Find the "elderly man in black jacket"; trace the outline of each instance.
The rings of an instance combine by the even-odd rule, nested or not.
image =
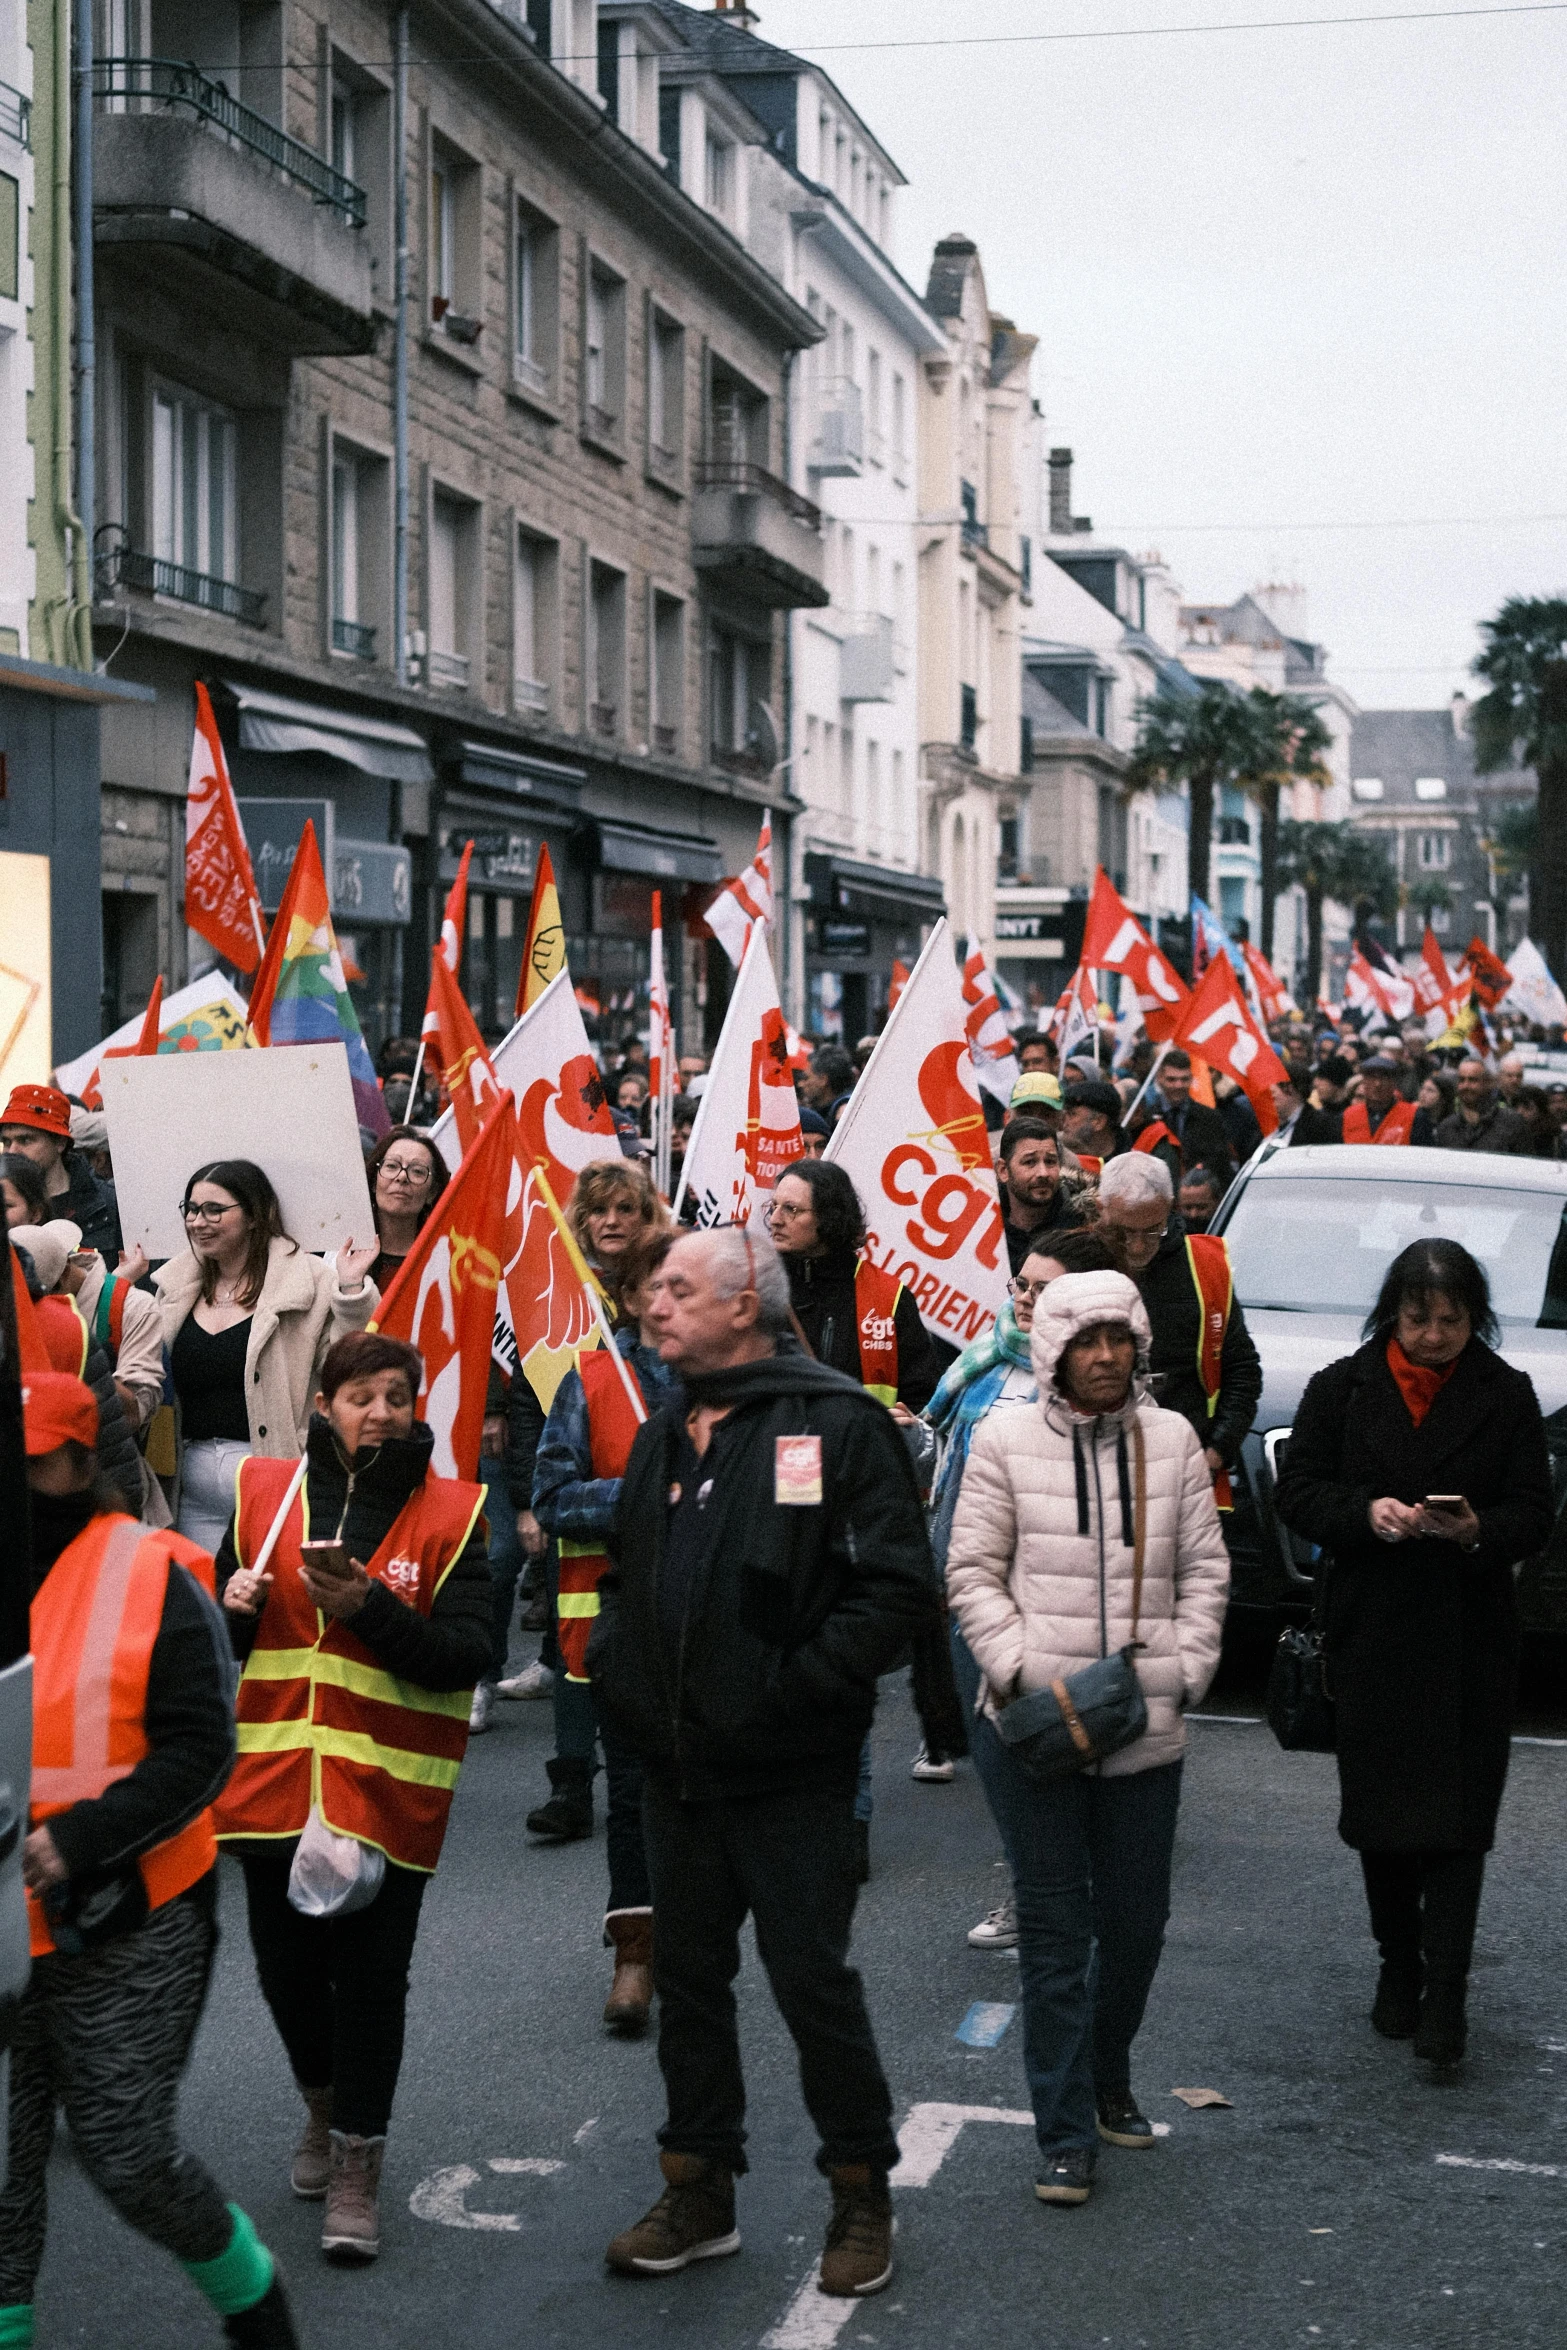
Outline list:
[[[855,1382],[797,1349],[788,1335],[789,1285],[773,1245],[761,1234],[726,1227],[679,1240],[657,1276],[646,1326],[683,1382],[685,1403],[640,1430],[623,1480],[589,1666],[606,1720],[642,1756],[667,2123],[660,2134],[664,2197],[607,2248],[609,2266],[626,2275],[656,2275],[738,2250],[733,2181],[744,2165],[744,2096],[732,1990],[748,1911],[771,1986],[800,2053],[802,2084],[834,2198],[819,2282],[827,2294],[877,2291],[892,2275],[892,2220],[886,2177],[898,2158],[888,2091],[857,1974],[846,1962],[856,1891],[853,1807],[859,1752],[874,1711],[876,1679],[896,1664],[937,1608],[936,1586],[914,1474],[890,1413]]]

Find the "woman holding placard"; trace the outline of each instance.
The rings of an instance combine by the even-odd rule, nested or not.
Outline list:
[[[186,1186],[182,1208],[189,1253],[165,1263],[155,1278],[180,1419],[178,1526],[181,1533],[214,1552],[232,1515],[235,1469],[248,1454],[296,1460],[302,1452],[324,1355],[336,1337],[365,1327],[380,1301],[368,1271],[377,1251],[346,1242],[332,1263],[307,1253],[284,1232],[277,1195],[263,1169],[246,1160],[225,1160],[199,1167]]]

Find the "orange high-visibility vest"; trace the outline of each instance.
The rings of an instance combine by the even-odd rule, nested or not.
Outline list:
[[[61,1293],[49,1293],[34,1302],[34,1310],[54,1369],[84,1378],[89,1345],[89,1334],[86,1323],[73,1298]]]
[[[598,1481],[623,1478],[640,1424],[608,1349],[583,1349],[577,1364],[587,1413],[592,1477]],[[611,1562],[598,1544],[561,1537],[557,1542],[559,1573],[557,1609],[557,1638],[568,1681],[587,1682],[586,1652],[594,1621],[600,1612],[599,1585]],[[634,1367],[626,1363],[632,1379],[641,1392]]]
[[[1199,1305],[1198,1369],[1211,1420],[1217,1413],[1222,1381],[1222,1351],[1233,1299],[1233,1274],[1225,1242],[1219,1235],[1187,1234],[1186,1247]],[[1215,1481],[1215,1501],[1221,1510],[1233,1508],[1233,1495],[1228,1470],[1223,1470]]]
[[[894,1276],[862,1256],[855,1269],[855,1311],[862,1382],[867,1392],[889,1406],[898,1399],[899,1357],[895,1323],[896,1307],[904,1285]]]
[[[1096,1181],[1101,1173],[1105,1162],[1102,1157],[1082,1152],[1075,1153],[1081,1167],[1091,1180]]]
[[[109,1513],[93,1519],[58,1557],[31,1603],[34,1727],[31,1820],[35,1828],[84,1801],[94,1801],[131,1774],[150,1751],[144,1718],[149,1674],[172,1567],[190,1572],[213,1593],[212,1557],[172,1531],[150,1531],[125,1515]],[[150,1908],[161,1908],[216,1866],[212,1812],[204,1809],[198,1818],[141,1857],[138,1864]],[[40,1899],[28,1892],[30,1947],[36,1957],[56,1948]]]
[[[1134,1152],[1151,1154],[1163,1143],[1169,1143],[1179,1152],[1181,1147],[1177,1137],[1162,1119],[1152,1119],[1138,1134],[1131,1146]]]
[[[1341,1132],[1344,1144],[1409,1145],[1416,1112],[1416,1104],[1395,1100],[1374,1133],[1371,1128],[1369,1112],[1363,1100],[1356,1100],[1348,1106],[1343,1116]]]
[[[434,1691],[389,1673],[351,1627],[316,1610],[301,1579],[300,1544],[309,1538],[308,1482],[294,1499],[270,1566],[274,1578],[237,1694],[237,1766],[214,1811],[219,1839],[293,1839],[303,1832],[313,1803],[330,1829],[379,1848],[394,1862],[429,1874],[436,1866],[467,1740],[472,1691]],[[447,1574],[481,1518],[484,1495],[479,1485],[427,1475],[366,1565],[369,1575],[426,1617]],[[267,1537],[297,1464],[253,1456],[240,1466],[234,1536],[239,1563],[255,1557]]]

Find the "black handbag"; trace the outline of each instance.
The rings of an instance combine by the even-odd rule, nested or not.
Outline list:
[[[1334,1753],[1337,1747],[1336,1708],[1330,1689],[1320,1618],[1320,1602],[1327,1571],[1326,1558],[1319,1561],[1312,1622],[1305,1626],[1289,1625],[1282,1631],[1271,1665],[1265,1700],[1266,1717],[1281,1747],[1287,1751]]]
[[[1147,1730],[1147,1704],[1135,1670],[1144,1566],[1146,1527],[1146,1461],[1142,1427],[1135,1418],[1132,1427],[1135,1487],[1132,1639],[1120,1650],[1003,1706],[996,1717],[996,1729],[1012,1757],[1036,1783],[1049,1784],[1069,1777],[1125,1747]]]
[[[146,1885],[139,1868],[134,1867],[80,1888],[69,1879],[50,1884],[43,1893],[43,1905],[56,1951],[67,1958],[87,1955],[136,1931],[150,1915]]]

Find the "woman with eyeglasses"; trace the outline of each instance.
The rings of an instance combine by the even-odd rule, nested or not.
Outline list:
[[[379,1249],[370,1268],[370,1278],[384,1297],[420,1231],[446,1187],[449,1173],[437,1147],[413,1125],[396,1125],[378,1142],[365,1164]]]
[[[215,1554],[233,1511],[236,1467],[248,1454],[297,1460],[303,1449],[322,1362],[333,1340],[368,1323],[380,1300],[369,1274],[377,1252],[347,1240],[332,1263],[307,1253],[284,1232],[278,1198],[265,1172],[250,1161],[209,1162],[190,1177],[182,1205],[189,1253],[168,1260],[155,1277],[175,1392],[179,1430],[177,1522],[179,1532]]]

